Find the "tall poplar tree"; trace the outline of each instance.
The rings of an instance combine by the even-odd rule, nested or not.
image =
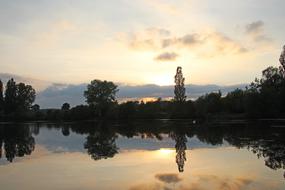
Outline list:
[[[0,79],[0,114],[4,109],[4,103],[3,90],[4,90],[2,81]]]
[[[180,67],[177,67],[176,74],[174,78],[175,78],[175,82],[174,95],[174,101],[179,102],[185,102],[186,98],[185,91],[184,83],[185,79],[183,76],[182,71],[182,67],[178,66]]]

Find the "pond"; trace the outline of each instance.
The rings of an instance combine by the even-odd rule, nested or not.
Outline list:
[[[224,121],[201,124],[194,124],[190,121],[184,120],[157,120],[153,121],[111,122],[89,122],[56,124],[52,123],[30,123],[14,124],[10,123],[0,124],[0,143],[1,147],[0,158],[0,185],[2,190],[26,190],[37,189],[46,190],[50,189],[57,190],[92,190],[96,189],[103,190],[107,189],[126,190],[168,190],[172,189],[183,190],[203,190],[207,189],[216,190],[266,190],[270,189],[285,190],[285,184],[284,174],[285,168],[285,126],[282,122],[270,121],[249,122],[241,121]]]

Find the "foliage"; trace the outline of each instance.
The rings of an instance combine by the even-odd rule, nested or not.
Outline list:
[[[175,83],[174,92],[175,96],[174,97],[174,101],[179,102],[185,102],[186,98],[185,91],[184,83],[185,79],[183,76],[182,71],[182,67],[177,67],[177,69],[176,74],[174,78],[175,78]]]
[[[4,109],[4,99],[3,90],[4,90],[2,81],[0,79],[0,116],[3,111]]]
[[[64,103],[61,108],[61,110],[66,111],[68,111],[70,108],[70,104],[68,103]]]
[[[89,85],[88,83],[87,90],[83,92],[86,99],[86,101],[90,107],[94,108],[97,113],[99,117],[105,116],[107,111],[108,111],[113,104],[116,103],[116,93],[118,92],[117,85],[116,85],[112,82],[97,80],[93,80]]]
[[[8,113],[23,112],[28,110],[31,108],[32,104],[35,100],[36,93],[32,86],[22,83],[16,84],[16,83],[12,77],[7,83],[5,92],[4,103],[4,109],[6,113]]]

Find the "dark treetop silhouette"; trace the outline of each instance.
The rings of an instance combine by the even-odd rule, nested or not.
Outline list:
[[[281,51],[280,59],[279,60],[284,70],[285,70],[285,44],[283,47],[282,53]]]
[[[112,82],[97,80],[93,80],[89,85],[88,83],[87,89],[84,93],[85,98],[86,96],[86,101],[88,105],[96,109],[100,118],[102,115],[103,117],[107,114],[106,113],[115,102],[116,104],[116,93],[118,92],[117,85],[116,85]]]
[[[175,78],[175,84],[174,91],[175,97],[174,95],[174,100],[178,102],[185,102],[186,98],[185,93],[185,89],[184,84],[185,78],[183,76],[182,71],[182,67],[178,66],[180,67],[177,67],[176,74],[174,78]]]

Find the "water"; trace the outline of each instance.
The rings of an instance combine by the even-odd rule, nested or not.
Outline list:
[[[0,124],[0,133],[1,156],[0,163],[0,184],[1,190],[29,190],[33,189],[74,190],[114,189],[135,190],[168,190],[172,189],[183,190],[252,190],[285,189],[284,169],[285,161],[285,128],[281,121],[244,122],[236,121],[211,123],[199,125],[194,125],[189,121],[175,121],[162,120],[158,121],[145,121],[102,123],[104,122],[54,124],[50,123],[10,124]]]

